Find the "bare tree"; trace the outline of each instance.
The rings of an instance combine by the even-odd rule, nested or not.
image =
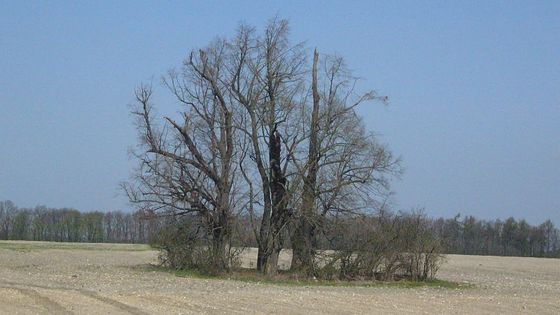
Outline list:
[[[384,198],[389,192],[388,175],[398,175],[400,171],[399,162],[384,145],[378,143],[375,136],[367,131],[356,111],[356,107],[365,102],[378,100],[386,103],[386,97],[381,97],[372,91],[358,95],[354,89],[357,80],[346,68],[342,58],[330,56],[323,58],[323,72],[318,76],[319,56],[315,51],[312,71],[312,101],[311,123],[308,128],[308,156],[299,160],[294,160],[304,181],[304,186],[296,225],[292,238],[293,255],[292,268],[307,273],[312,273],[314,265],[315,245],[315,234],[321,232],[327,216],[333,215],[362,213],[367,210],[375,208],[376,198]]]
[[[377,143],[374,136],[366,131],[354,108],[363,102],[382,98],[371,92],[360,95],[354,93],[355,79],[347,71],[341,58],[323,57],[320,71],[319,54],[315,52],[311,70],[307,66],[303,44],[290,44],[288,22],[280,19],[272,19],[262,34],[257,34],[252,28],[242,25],[232,40],[218,40],[206,49],[190,55],[180,72],[172,71],[165,77],[164,84],[182,106],[180,121],[166,116],[161,125],[154,119],[152,109],[152,87],[143,85],[136,91],[137,107],[134,113],[138,118],[141,147],[138,157],[142,163],[137,173],[136,186],[124,185],[131,201],[146,209],[175,216],[186,215],[192,219],[200,219],[205,231],[202,237],[210,242],[215,267],[227,268],[225,260],[226,239],[231,235],[234,217],[245,210],[249,213],[258,247],[257,268],[268,275],[277,273],[278,256],[289,226],[293,224],[294,269],[312,270],[315,246],[314,236],[320,229],[325,217],[337,213],[362,211],[371,205],[372,195],[386,192],[388,185],[385,174],[395,171],[398,164],[384,146]]]
[[[293,256],[291,268],[295,270],[305,269],[313,266],[313,259],[314,255],[312,242],[315,229],[312,221],[314,216],[315,209],[318,166],[320,157],[318,150],[319,116],[320,96],[318,90],[317,76],[318,56],[317,49],[314,53],[312,69],[312,97],[313,101],[310,128],[307,163],[306,167],[307,173],[304,177],[300,220],[296,223],[296,227],[292,237],[292,242]]]
[[[246,148],[251,161],[243,161],[243,175],[250,189],[251,201],[249,207],[251,214],[258,208],[262,208],[262,215],[259,229],[255,233],[259,248],[256,268],[268,274],[276,274],[278,257],[282,244],[281,236],[291,217],[288,172],[289,157],[297,144],[298,134],[290,121],[297,112],[299,97],[302,90],[303,68],[305,59],[302,50],[302,45],[290,45],[288,38],[288,21],[275,19],[270,21],[263,35],[258,37],[250,27],[242,27],[233,46],[235,51],[232,91],[236,99],[244,110],[242,122],[239,127],[247,138],[249,144]],[[253,187],[253,181],[260,182],[259,188]],[[256,197],[256,189],[260,189],[261,197]],[[248,170],[252,168],[256,170],[256,174]]]
[[[7,200],[5,201],[0,201],[0,239],[8,239],[12,232],[14,218],[16,217],[17,208],[12,201]]]
[[[234,176],[234,133],[232,108],[228,91],[229,83],[225,75],[226,45],[224,41],[218,40],[205,49],[191,53],[180,72],[172,70],[163,80],[164,85],[182,106],[181,116],[178,121],[170,117],[164,117],[164,127],[157,128],[152,111],[152,87],[144,85],[136,90],[137,108],[133,114],[137,116],[142,151],[138,154],[141,164],[136,177],[138,186],[124,185],[131,201],[146,209],[177,216],[192,215],[201,220],[204,229],[201,238],[209,242],[209,253],[212,267],[218,270],[228,269],[226,250],[227,239],[231,231],[231,219],[233,211],[232,192]]]

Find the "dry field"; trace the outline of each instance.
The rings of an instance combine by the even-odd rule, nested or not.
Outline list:
[[[0,314],[192,314],[217,313],[348,314],[392,314],[422,313],[427,314],[560,314],[560,259],[550,259],[464,256],[450,254],[438,277],[442,279],[475,284],[476,288],[456,289],[429,287],[412,288],[392,287],[350,287],[279,285],[237,281],[178,277],[166,272],[147,271],[142,266],[156,261],[157,253],[142,245],[106,245],[0,241]],[[284,254],[282,262],[286,263],[290,260]]]

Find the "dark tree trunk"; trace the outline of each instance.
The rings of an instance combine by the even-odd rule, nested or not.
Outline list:
[[[282,247],[282,232],[289,218],[289,212],[286,206],[287,202],[286,197],[286,179],[280,163],[282,154],[282,140],[276,129],[276,125],[269,137],[269,148],[270,174],[270,190],[271,208],[270,219],[268,227],[268,233],[265,238],[261,238],[262,253],[259,247],[259,256],[257,259],[257,265],[263,273],[270,275],[276,274],[278,270],[278,256]]]

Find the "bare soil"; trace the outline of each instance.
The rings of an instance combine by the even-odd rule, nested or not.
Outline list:
[[[409,288],[376,286],[372,287],[290,286],[262,283],[177,277],[170,273],[146,270],[143,266],[157,262],[157,253],[142,245],[45,243],[41,242],[0,242],[0,314],[219,314],[264,313],[299,314],[407,314],[412,313],[437,314],[560,314],[560,259],[450,255],[437,276],[441,279],[474,284],[475,288],[457,289],[430,287]],[[253,251],[247,251],[243,265],[251,266],[256,258]],[[282,253],[281,264],[289,265],[289,253]]]

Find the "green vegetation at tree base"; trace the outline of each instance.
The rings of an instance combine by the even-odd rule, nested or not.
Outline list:
[[[470,289],[475,288],[474,284],[463,282],[457,282],[439,279],[434,279],[422,281],[401,280],[397,281],[384,281],[362,280],[351,281],[329,280],[318,280],[306,278],[297,278],[295,273],[287,271],[281,271],[277,275],[272,277],[264,275],[256,270],[250,269],[236,269],[230,273],[218,274],[212,274],[193,269],[181,270],[165,267],[151,265],[143,268],[144,271],[159,272],[167,272],[179,277],[210,280],[218,280],[235,281],[290,286],[301,286],[305,287],[310,286],[349,287],[379,287],[402,288],[418,288],[425,287],[451,289]]]

